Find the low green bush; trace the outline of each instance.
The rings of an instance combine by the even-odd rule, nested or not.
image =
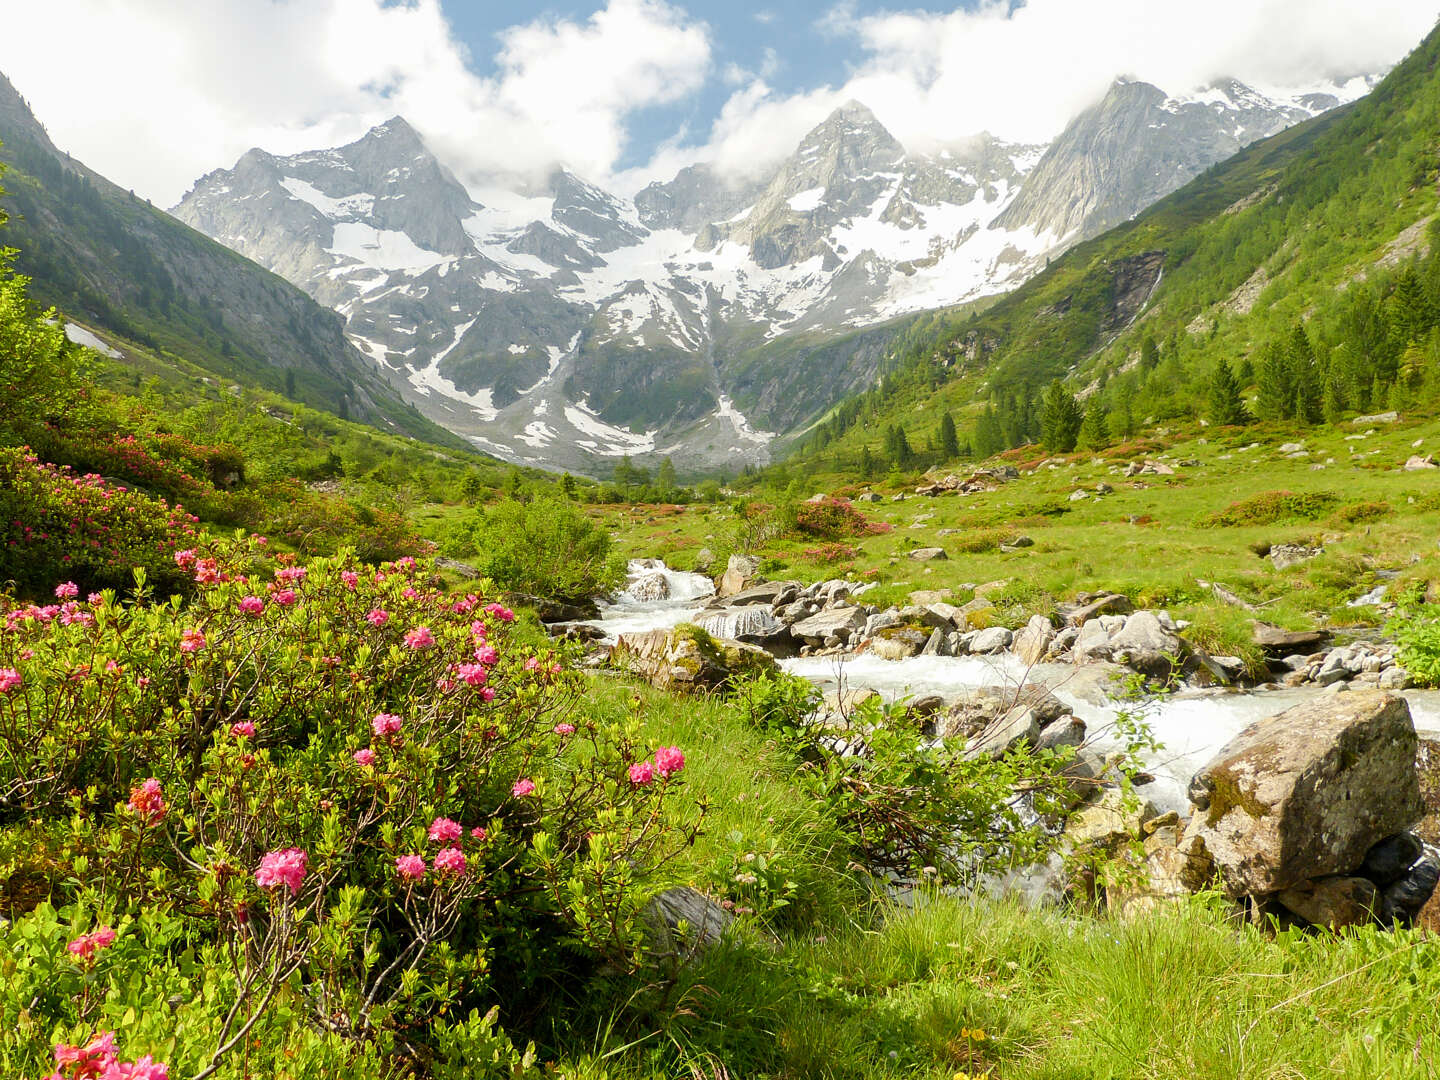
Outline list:
[[[1302,493],[1270,490],[1236,502],[1222,510],[1216,511],[1202,517],[1197,524],[1201,527],[1214,528],[1265,525],[1288,521],[1310,521],[1319,519],[1341,500],[1337,494],[1325,491]]]
[[[550,599],[577,601],[612,591],[625,581],[625,561],[613,551],[611,537],[576,505],[565,499],[537,496],[526,503],[510,499],[481,510],[470,527],[467,544],[481,573],[506,590]]]

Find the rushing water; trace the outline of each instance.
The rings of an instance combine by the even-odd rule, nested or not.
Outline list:
[[[1185,791],[1193,774],[1244,727],[1325,692],[1311,687],[1264,691],[1184,691],[1143,707],[1143,718],[1162,749],[1146,756],[1146,768],[1157,779],[1141,791],[1160,811],[1189,812]],[[870,655],[810,657],[781,661],[783,669],[811,680],[825,690],[871,688],[890,701],[936,693],[946,696],[986,686],[1016,687],[1027,675],[1025,666],[1010,653],[989,657],[951,657],[919,656],[891,662]],[[647,573],[663,573],[670,592],[669,600],[638,601],[626,591],[602,608],[602,618],[594,622],[612,642],[618,635],[672,626],[695,618],[715,590],[707,576],[672,571],[657,560],[637,560],[630,563],[631,584]],[[1030,680],[1043,682],[1088,725],[1090,747],[1100,753],[1118,746],[1114,724],[1118,710],[1136,708],[1107,699],[1084,669],[1065,665],[1041,665],[1028,672]],[[1417,729],[1440,734],[1440,691],[1406,691]]]

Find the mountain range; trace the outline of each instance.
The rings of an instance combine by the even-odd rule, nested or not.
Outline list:
[[[11,83],[0,74],[0,163],[5,196],[0,206],[9,216],[2,242],[19,249],[16,269],[30,277],[33,297],[64,312],[75,340],[101,344],[88,327],[120,336],[159,355],[182,359],[220,378],[262,385],[309,405],[427,441],[460,446],[459,440],[405,403],[385,375],[349,342],[342,318],[281,277],[200,234],[59,150]]]
[[[1358,77],[1320,90],[1268,95],[1230,79],[1181,99],[1144,83],[1120,81],[1048,146],[1011,144],[984,134],[928,154],[910,153],[863,104],[849,102],[808,133],[791,155],[760,180],[736,180],[700,164],[624,199],[560,168],[538,192],[462,184],[404,119],[396,116],[347,146],[282,157],[251,149],[233,168],[206,174],[173,211],[178,218],[290,280],[345,317],[347,334],[425,415],[498,457],[600,474],[619,457],[671,456],[682,469],[731,468],[767,461],[776,436],[799,431],[843,397],[872,383],[897,326],[911,313],[978,300],[1013,288],[1067,247],[1129,217],[1243,146],[1364,93],[1372,82]]]

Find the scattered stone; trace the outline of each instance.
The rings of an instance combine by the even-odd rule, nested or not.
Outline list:
[[[1020,660],[1028,666],[1032,666],[1043,660],[1055,638],[1055,632],[1049,620],[1042,615],[1037,614],[1031,617],[1027,625],[1016,634],[1012,644],[1012,650]]]
[[[969,643],[969,652],[979,655],[998,653],[1009,647],[1013,638],[1013,633],[1006,627],[991,627],[979,631]]]
[[[779,670],[774,658],[764,649],[738,641],[714,638],[697,628],[682,626],[671,629],[655,629],[642,634],[622,635],[612,650],[611,659],[615,665],[642,677],[659,688],[681,691],[697,691],[721,687],[736,676],[755,673],[772,673]]]
[[[949,601],[954,594],[950,589],[944,588],[937,590],[920,590],[912,591],[908,597],[911,604],[921,607]]]
[[[880,659],[896,661],[919,655],[926,645],[929,637],[923,632],[909,627],[897,627],[880,631],[869,643],[869,651]]]
[[[533,609],[542,623],[575,622],[599,618],[601,613],[598,606],[592,599],[574,603],[566,601],[537,597],[529,594],[507,593],[504,600],[513,607],[528,607]]]
[[[854,501],[873,504],[883,502],[883,496],[874,492],[865,492],[857,495]]]
[[[804,639],[811,644],[822,644],[827,637],[835,636],[847,641],[865,626],[866,617],[862,609],[854,607],[827,608],[791,625],[791,632],[794,637]]]
[[[695,554],[693,565],[693,571],[696,573],[705,574],[709,572],[713,565],[715,557],[713,552],[707,547],[703,547]]]
[[[1408,870],[1405,876],[1384,889],[1383,896],[1388,909],[1387,915],[1391,917],[1397,916],[1406,922],[1417,922],[1423,911],[1431,906],[1436,897],[1436,888],[1440,881],[1440,858],[1432,854],[1421,859]],[[1424,927],[1432,931],[1440,926]]]
[[[669,581],[663,573],[656,571],[643,574],[628,585],[626,590],[636,602],[654,602],[667,600],[670,596]]]
[[[1418,471],[1434,469],[1438,467],[1433,455],[1412,455],[1405,463],[1403,467],[1403,471]]]
[[[1387,424],[1399,422],[1399,414],[1395,411],[1384,412],[1384,413],[1362,416],[1352,419],[1349,423],[1358,426],[1381,423]]]
[[[654,956],[684,964],[688,963],[721,941],[734,921],[733,915],[712,899],[692,888],[681,886],[661,892],[648,901],[642,913],[642,919],[650,935],[650,947]]]
[[[1147,675],[1162,677],[1169,673],[1177,660],[1183,658],[1185,647],[1180,638],[1165,627],[1157,615],[1150,611],[1138,611],[1127,617],[1123,628],[1108,641],[1111,658]]]
[[[780,597],[794,583],[778,582],[764,582],[741,589],[725,597],[725,605],[729,607],[738,607],[752,605],[772,605],[780,602]]]
[[[734,595],[758,582],[760,561],[757,557],[739,554],[732,554],[727,561],[727,567],[717,587],[717,595],[721,598],[726,598]]]
[[[1276,570],[1282,571],[1294,566],[1313,559],[1324,553],[1324,548],[1320,546],[1314,546],[1299,544],[1278,544],[1271,547],[1267,554]]]
[[[1279,656],[1288,654],[1310,652],[1327,640],[1329,635],[1324,630],[1294,631],[1286,631],[1265,622],[1257,621],[1253,624],[1252,640],[1272,656]]]
[[[1057,750],[1062,747],[1069,746],[1079,747],[1084,743],[1087,732],[1087,725],[1080,718],[1072,716],[1064,716],[1043,727],[1035,743],[1037,750]]]
[[[1367,852],[1357,871],[1379,887],[1385,887],[1401,879],[1424,852],[1424,844],[1413,832],[1401,832],[1380,841]]]
[[[909,552],[909,557],[914,560],[921,561],[934,561],[947,560],[948,556],[943,548],[936,547],[916,548]]]
[[[714,637],[765,645],[768,651],[775,652],[777,647],[791,638],[789,627],[763,606],[747,606],[697,617],[696,624]]]
[[[997,759],[1022,745],[1034,746],[1041,733],[1041,725],[1033,709],[1023,709],[1010,712],[982,730],[972,739],[968,741],[964,752],[966,757],[972,759],[985,756]]]
[[[1311,924],[1337,930],[1344,927],[1366,925],[1376,922],[1382,910],[1382,901],[1375,884],[1363,878],[1332,876],[1305,881],[1279,892],[1275,899],[1288,910]]]
[[[1134,609],[1128,597],[1113,593],[1088,594],[1077,601],[1077,605],[1061,606],[1061,611],[1068,625],[1077,627],[1102,614],[1128,614]]]
[[[1067,821],[1064,834],[1074,847],[1111,849],[1141,836],[1144,823],[1158,814],[1150,802],[1118,787],[1103,789],[1098,798],[1082,807]]]
[[[988,686],[966,691],[954,699],[944,714],[937,718],[934,735],[943,738],[960,736],[969,738],[996,721],[1019,712],[1031,711],[1042,728],[1069,714],[1069,708],[1042,685],[1027,683],[1016,689]]]
[[[1376,842],[1405,828],[1420,815],[1421,806],[1414,765],[1417,742],[1408,706],[1402,698],[1375,692],[1354,692],[1306,703],[1248,726],[1193,777],[1188,794],[1197,808],[1185,837],[1200,840],[1217,865],[1224,890],[1233,897],[1274,893],[1317,877],[1351,871]]]
[[[1282,444],[1277,451],[1282,454],[1291,454],[1301,452],[1305,450],[1304,444],[1291,442],[1291,443]]]
[[[436,569],[453,573],[465,580],[472,580],[480,577],[480,571],[470,564],[451,558],[443,556],[438,556],[433,559]]]

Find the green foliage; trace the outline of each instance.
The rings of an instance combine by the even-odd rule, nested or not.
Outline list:
[[[1269,491],[1235,502],[1225,509],[1213,512],[1203,517],[1199,523],[1202,527],[1237,527],[1273,524],[1288,521],[1313,521],[1324,515],[1339,501],[1339,496],[1333,492],[1320,491],[1297,493],[1285,491]]]
[[[1440,688],[1440,621],[1423,601],[1423,590],[1419,603],[1405,604],[1399,614],[1386,625],[1386,632],[1393,635],[1398,647],[1397,659],[1418,686]]]
[[[1096,451],[1104,449],[1110,445],[1111,433],[1107,415],[1097,396],[1092,396],[1087,404],[1082,425],[1079,433],[1078,444],[1087,450]]]
[[[539,495],[524,503],[509,498],[480,511],[470,529],[468,545],[482,574],[509,591],[552,599],[583,600],[613,590],[625,580],[625,561],[613,553],[610,536],[571,501]]]
[[[804,501],[795,506],[794,530],[806,537],[831,540],[889,531],[889,525],[872,522],[847,500],[829,497],[816,501]]]
[[[1207,406],[1207,417],[1212,426],[1242,426],[1251,420],[1241,392],[1241,387],[1227,360],[1223,357],[1217,361],[1211,378]]]
[[[1040,417],[1041,442],[1046,449],[1054,453],[1069,453],[1075,449],[1084,421],[1084,417],[1074,396],[1057,378],[1051,382],[1042,399]]]

